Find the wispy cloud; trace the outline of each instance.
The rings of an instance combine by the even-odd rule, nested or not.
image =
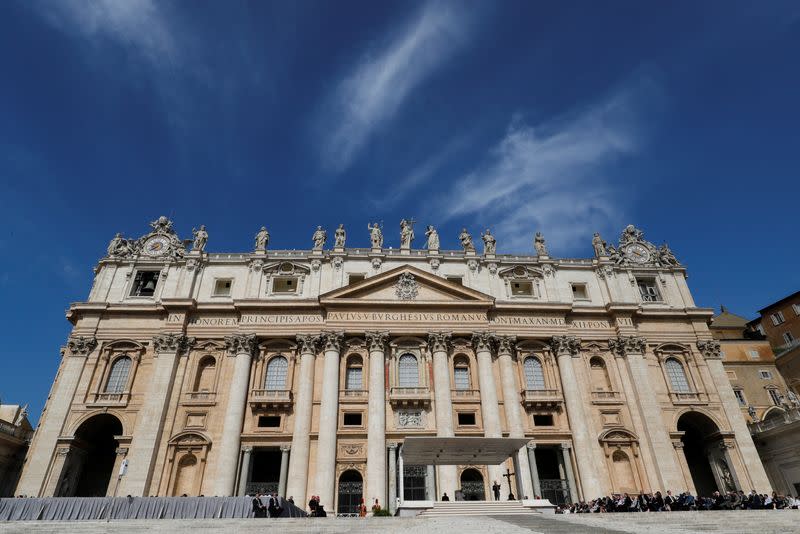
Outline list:
[[[411,92],[429,76],[466,41],[471,19],[464,6],[441,1],[435,1],[427,4],[411,23],[385,49],[370,53],[357,64],[346,78],[341,81],[328,99],[319,119],[319,130],[323,165],[332,172],[340,172],[346,169],[376,130],[395,115]]]
[[[592,231],[607,228],[609,223],[622,215],[617,195],[618,186],[609,175],[608,163],[638,150],[643,132],[641,116],[645,100],[650,104],[659,99],[655,84],[643,78],[589,109],[541,125],[531,126],[518,116],[513,119],[505,135],[490,151],[478,168],[458,179],[437,208],[448,219],[467,216],[474,217],[476,223],[492,222],[502,249],[506,251],[530,251],[533,232],[541,229],[550,243],[561,249],[573,247],[579,239],[588,240]]]
[[[168,68],[176,62],[179,50],[176,45],[174,28],[171,28],[163,10],[163,5],[151,0],[61,0],[57,2],[38,2],[34,4],[42,15],[53,25],[66,32],[76,32],[100,45],[104,39],[110,39],[140,55],[153,66]]]

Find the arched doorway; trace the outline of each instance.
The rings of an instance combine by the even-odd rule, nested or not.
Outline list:
[[[612,455],[612,462],[614,473],[614,479],[619,492],[635,493],[637,489],[633,470],[629,456],[621,450],[617,450]]]
[[[73,473],[62,477],[62,486],[59,491],[59,495],[86,497],[106,495],[112,475],[116,458],[116,451],[118,444],[114,437],[123,434],[123,427],[118,418],[110,414],[100,414],[90,418],[80,425],[75,434],[76,439],[65,466],[65,473],[69,472]]]
[[[460,478],[461,484],[461,488],[464,500],[485,500],[485,488],[482,474],[477,469],[469,468],[463,471]]]
[[[718,426],[707,416],[698,412],[687,412],[680,417],[677,424],[678,431],[683,432],[683,450],[697,495],[704,496],[710,496],[715,491],[725,491],[727,488],[720,488],[714,475],[712,464],[713,448],[719,444],[720,439]]]
[[[338,494],[337,515],[342,516],[358,516],[359,508],[363,494],[363,480],[361,475],[358,471],[350,469],[342,473],[339,479],[338,488]]]

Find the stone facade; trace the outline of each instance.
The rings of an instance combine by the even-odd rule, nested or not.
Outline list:
[[[302,503],[315,493],[330,512],[349,513],[362,495],[367,503],[430,499],[461,489],[468,498],[490,497],[489,486],[508,469],[522,470],[517,496],[542,495],[556,501],[590,498],[611,492],[666,489],[705,492],[732,485],[767,492],[770,486],[707,325],[711,310],[696,307],[686,282],[686,272],[666,246],[654,247],[633,225],[626,228],[615,247],[594,239],[594,259],[550,258],[541,235],[536,238],[537,255],[477,254],[470,236],[461,236],[464,251],[438,250],[438,236],[435,249],[386,248],[379,225],[370,226],[372,249],[345,248],[343,229],[331,251],[318,234],[312,251],[267,250],[263,236],[252,253],[210,253],[198,245],[186,252],[166,217],[152,223],[152,232],[135,241],[116,236],[99,266],[87,301],[71,304],[67,317],[74,326],[16,493],[43,495],[127,494],[138,495],[225,495],[273,489]],[[505,465],[403,466],[402,443],[407,436],[529,437],[529,445]]]
[[[29,442],[33,435],[33,430],[28,420],[26,408],[18,405],[0,404],[0,497],[8,497],[12,496],[21,472]]]

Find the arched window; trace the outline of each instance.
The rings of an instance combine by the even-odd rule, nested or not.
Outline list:
[[[686,393],[691,391],[683,366],[679,361],[673,358],[668,358],[665,363],[667,375],[668,375],[673,391],[679,393]]]
[[[127,384],[129,372],[131,367],[131,359],[127,356],[123,356],[114,360],[107,381],[105,391],[107,393],[123,393]]]
[[[419,387],[419,374],[417,358],[411,354],[403,354],[400,358],[398,364],[398,377],[399,387]]]
[[[194,391],[199,392],[203,391],[208,392],[214,390],[214,377],[216,365],[216,361],[214,357],[210,356],[205,356],[200,361],[198,365]]]
[[[591,383],[593,391],[612,391],[610,379],[605,363],[601,357],[595,356],[590,359],[590,367]]]
[[[347,359],[347,364],[345,382],[345,389],[350,390],[363,390],[363,362],[360,356],[352,356]]]
[[[286,388],[287,373],[288,369],[288,362],[286,358],[282,356],[275,356],[268,362],[265,380],[265,390],[285,390]]]
[[[530,390],[541,390],[545,389],[545,383],[543,369],[541,362],[538,358],[533,357],[529,357],[524,360],[524,371],[526,382],[526,388]]]
[[[467,390],[471,389],[471,384],[469,364],[467,358],[463,356],[459,356],[454,359],[454,384],[456,390]]]

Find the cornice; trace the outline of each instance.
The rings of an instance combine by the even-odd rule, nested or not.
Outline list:
[[[552,313],[557,312],[569,313],[573,310],[572,303],[556,302],[524,302],[502,301],[496,301],[493,308],[498,311],[519,311]]]

